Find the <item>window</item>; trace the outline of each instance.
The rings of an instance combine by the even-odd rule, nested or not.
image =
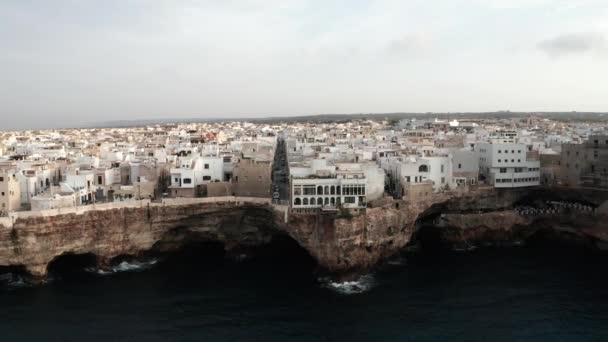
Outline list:
[[[501,152],[502,154],[501,150],[498,150],[499,155]]]
[[[2,192],[1,195],[4,196],[5,196],[5,192]]]
[[[511,159],[511,162],[514,162],[514,159]]]
[[[209,176],[203,176],[203,180],[206,181],[212,180],[211,179],[211,177]]]
[[[209,164],[204,164],[204,169],[209,169]]]
[[[500,168],[500,173],[506,173],[507,171],[507,169],[505,168]]]
[[[231,157],[223,157],[223,162],[226,163],[230,163],[231,161]]]
[[[521,153],[521,150],[518,150],[518,153]]]
[[[303,194],[306,195],[315,195],[315,186],[313,185],[304,185],[303,188]]]
[[[511,153],[515,153],[514,149],[513,151],[512,149]]]
[[[521,159],[518,159],[518,163],[521,162]]]
[[[458,165],[458,169],[461,169],[462,167],[460,163]]]
[[[441,173],[444,173],[444,166],[442,163],[441,168]]]
[[[502,162],[501,161],[501,159],[498,159],[498,163]]]
[[[191,184],[192,182],[193,181],[189,178],[184,178],[183,181],[184,184]]]
[[[0,182],[3,182],[4,181],[4,177],[0,177]]]
[[[294,204],[297,205],[301,205],[301,199],[299,198],[295,198]]]
[[[180,181],[178,180],[180,179],[176,178],[174,179],[175,183],[178,183]]]
[[[303,201],[303,205],[308,205],[308,198],[304,198]]]
[[[423,165],[419,166],[419,172],[428,172],[428,166],[426,165]]]
[[[350,197],[345,197],[344,199],[344,203],[355,203],[355,197],[349,196]]]
[[[441,183],[444,184],[445,182],[445,177],[442,177],[441,179]]]

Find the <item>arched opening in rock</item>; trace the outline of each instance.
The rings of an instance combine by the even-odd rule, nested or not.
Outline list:
[[[81,275],[85,273],[87,269],[95,268],[97,263],[97,259],[95,255],[91,253],[78,254],[70,253],[66,253],[54,258],[47,266],[47,270],[50,276],[68,277]]]
[[[168,267],[176,271],[192,272],[198,269],[211,268],[218,268],[238,264],[257,265],[254,267],[261,267],[270,268],[281,271],[286,270],[295,270],[300,273],[315,269],[317,264],[310,254],[291,237],[283,233],[275,233],[268,242],[242,240],[236,245],[226,245],[213,237],[186,231],[182,229],[174,231],[156,244],[149,252],[145,253],[146,257],[163,259],[159,267]],[[238,241],[229,241],[233,243]]]
[[[27,278],[28,274],[24,266],[0,266],[0,287],[9,286],[15,283],[20,281],[25,278]]]
[[[526,246],[539,249],[556,252],[579,253],[588,253],[594,250],[592,242],[586,237],[570,232],[564,230],[546,229],[540,229],[528,237],[525,241]]]
[[[278,234],[273,236],[271,241],[267,244],[259,247],[253,252],[253,260],[265,263],[271,263],[278,268],[307,268],[311,269],[316,266],[316,262],[312,256],[292,238],[286,234]]]

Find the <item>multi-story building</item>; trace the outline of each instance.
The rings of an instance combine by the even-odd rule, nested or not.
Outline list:
[[[591,135],[588,140],[581,144],[563,144],[562,147],[560,167],[560,181],[563,185],[576,187],[577,186],[608,187],[608,135]]]
[[[293,209],[302,209],[325,208],[330,209],[340,207],[351,209],[361,209],[367,207],[366,190],[366,179],[363,172],[350,172],[333,175],[313,175],[303,178],[291,178],[291,204]]]
[[[20,187],[19,180],[15,172],[11,170],[0,170],[0,214],[5,214],[9,212],[19,210],[21,206]]]
[[[540,185],[540,163],[538,159],[533,159],[532,156],[526,145],[512,142],[505,143],[508,139],[503,137],[499,137],[491,142],[480,142],[475,145],[475,149],[479,154],[479,159],[480,173],[484,178],[486,183],[498,188],[511,188],[535,186]]]

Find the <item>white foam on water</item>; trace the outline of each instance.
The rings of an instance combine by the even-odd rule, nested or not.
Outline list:
[[[146,261],[123,261],[117,265],[113,266],[108,270],[99,269],[95,268],[89,268],[85,269],[85,271],[98,274],[99,275],[109,275],[117,273],[126,272],[134,272],[146,270],[152,267],[157,264],[158,260],[154,259]]]
[[[344,282],[335,281],[328,277],[320,278],[321,286],[343,295],[351,295],[364,293],[370,291],[376,284],[375,279],[372,274],[367,274],[362,276],[352,281],[342,281]]]
[[[114,273],[123,272],[140,271],[148,269],[155,265],[158,261],[154,259],[150,260],[141,262],[135,261],[130,262],[124,261],[117,265],[110,270]]]
[[[402,257],[396,257],[387,261],[387,264],[391,266],[401,266],[406,264],[406,259]]]
[[[4,274],[0,275],[0,284],[7,287],[9,289],[17,289],[26,287],[30,287],[32,285],[27,282],[24,279],[21,275],[10,273],[6,274]]]

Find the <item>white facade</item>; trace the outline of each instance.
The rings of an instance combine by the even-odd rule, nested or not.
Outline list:
[[[36,211],[54,209],[73,207],[76,206],[76,197],[74,193],[61,193],[47,196],[43,195],[34,196],[31,200],[31,210]]]
[[[435,192],[444,189],[451,189],[454,185],[452,181],[452,161],[451,157],[447,156],[431,156],[420,158],[428,162],[429,168],[429,173],[427,178],[433,182],[433,189]]]
[[[291,204],[293,209],[307,209],[327,207],[331,207],[335,208],[339,206],[350,209],[364,208],[367,206],[366,181],[362,173],[359,178],[348,178],[341,176],[334,178],[293,178],[291,182]]]
[[[527,160],[527,146],[523,144],[513,143],[493,143],[481,142],[476,144],[475,148],[480,154],[480,173],[485,176],[486,182],[497,188],[512,188],[519,187],[536,186],[540,185],[540,162],[537,160]]]

